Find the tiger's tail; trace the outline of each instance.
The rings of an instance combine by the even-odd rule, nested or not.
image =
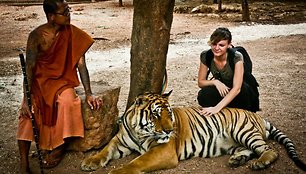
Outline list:
[[[288,136],[275,127],[269,122],[265,120],[265,127],[266,129],[269,133],[269,139],[273,139],[277,141],[279,143],[285,146],[288,156],[292,159],[296,166],[300,168],[301,170],[306,171],[306,164],[299,158],[294,145],[291,139],[288,138]]]

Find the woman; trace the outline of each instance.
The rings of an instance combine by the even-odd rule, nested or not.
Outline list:
[[[240,108],[248,110],[255,112],[259,110],[258,94],[246,83],[243,81],[244,73],[244,68],[243,55],[237,51],[233,52],[233,49],[231,49],[231,42],[232,38],[231,33],[227,28],[217,28],[212,34],[210,38],[209,45],[211,46],[211,50],[203,51],[201,54],[200,62],[200,66],[198,74],[198,85],[201,89],[198,94],[198,100],[199,104],[203,107],[201,110],[201,114],[205,116],[209,116],[218,112],[225,107],[231,107]],[[233,58],[234,68],[231,68],[229,59]],[[210,79],[208,79],[208,70],[212,73],[213,77]],[[212,56],[210,62],[209,60],[209,56]],[[213,54],[209,55],[209,52]],[[231,58],[229,55],[233,55]]]

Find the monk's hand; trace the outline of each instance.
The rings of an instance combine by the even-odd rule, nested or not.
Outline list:
[[[19,115],[22,117],[31,118],[32,116],[32,114],[29,108],[28,104],[24,98],[22,102],[22,103],[19,109]]]
[[[86,100],[88,104],[92,110],[96,110],[100,109],[103,103],[103,100],[99,97],[97,97],[93,95],[86,95]]]

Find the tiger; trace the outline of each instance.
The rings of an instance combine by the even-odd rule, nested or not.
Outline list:
[[[269,139],[274,139],[285,147],[289,156],[298,167],[306,172],[306,165],[300,159],[297,154],[294,144],[285,134],[265,120],[260,115],[246,110],[234,108],[224,108],[218,113],[208,117],[200,115],[200,107],[171,107],[168,101],[170,95],[172,91],[164,94],[145,93],[136,97],[133,103],[121,117],[121,121],[118,132],[102,150],[93,155],[86,157],[81,164],[82,171],[92,171],[97,170],[100,166],[105,167],[110,160],[118,159],[126,156],[135,151],[140,153],[140,155],[127,164],[115,169],[111,170],[109,174],[137,174],[150,172],[164,169],[175,168],[180,160],[186,160],[195,157],[203,157],[207,158],[220,156],[226,154],[230,155],[228,162],[229,166],[236,167],[246,164],[249,160],[258,157],[249,164],[251,169],[258,170],[268,168],[278,157],[278,153],[265,142]]]

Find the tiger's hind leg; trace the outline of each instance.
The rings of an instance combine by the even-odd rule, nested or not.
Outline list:
[[[251,159],[255,157],[255,156],[254,152],[241,146],[242,147],[238,147],[233,150],[234,151],[229,153],[232,154],[233,154],[229,159],[229,161],[228,162],[231,167],[236,167],[240,166],[244,164]]]
[[[274,150],[272,149],[267,145],[263,152],[261,153],[260,157],[251,164],[251,168],[254,170],[257,170],[264,169],[270,166],[278,157],[278,153]]]
[[[259,158],[253,161],[252,162],[251,167],[253,170],[257,170],[264,169],[270,166],[278,157],[278,153],[270,147],[268,146],[263,137],[262,134],[258,133],[253,133],[253,137],[248,141],[245,144],[245,145],[259,156]],[[250,142],[252,143],[247,143]]]

